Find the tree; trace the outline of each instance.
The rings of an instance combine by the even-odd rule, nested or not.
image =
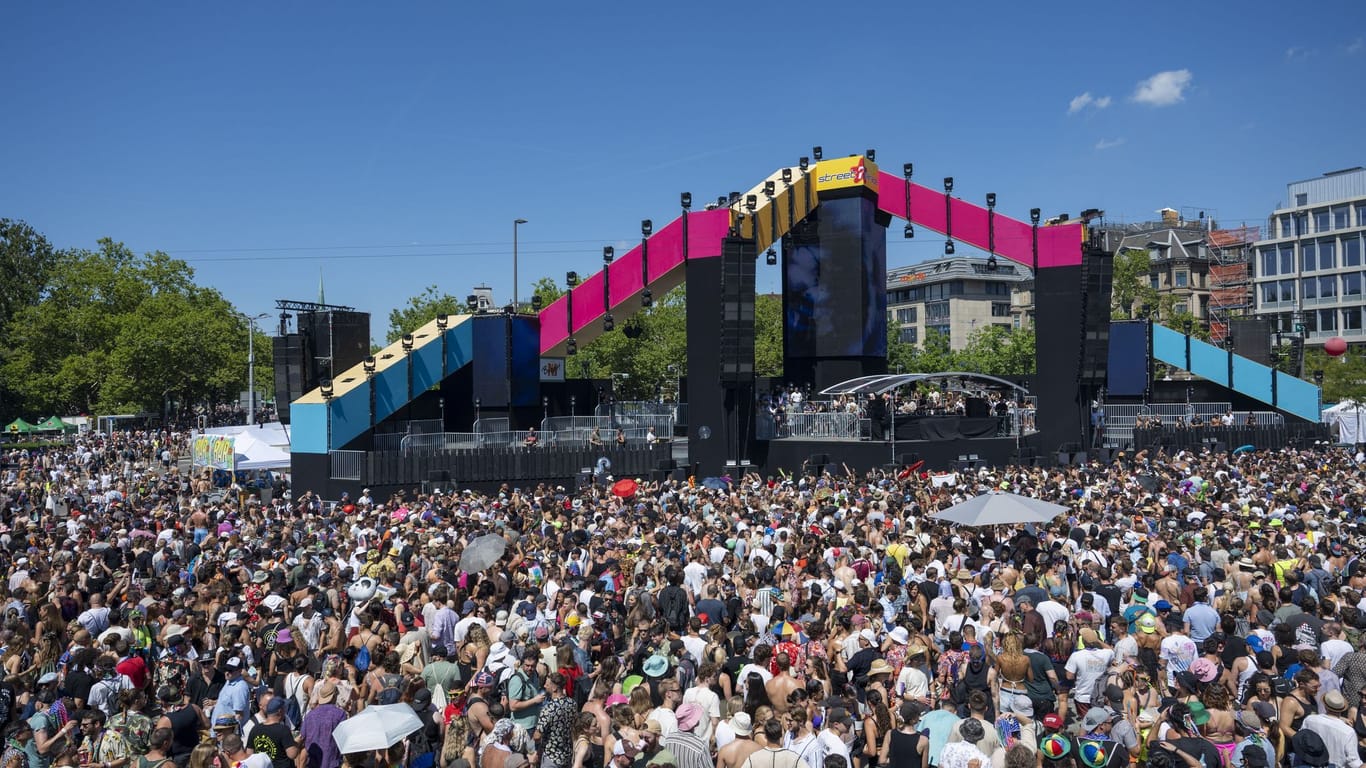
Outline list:
[[[5,355],[0,375],[12,383],[24,409],[31,414],[159,412],[171,402],[186,404],[232,398],[244,387],[247,376],[247,324],[219,292],[195,285],[191,267],[158,251],[138,256],[121,244],[102,238],[96,251],[71,250],[54,261],[38,301],[20,309],[5,329]]]
[[[1152,288],[1149,279],[1150,258],[1146,249],[1125,248],[1115,255],[1113,262],[1112,289],[1112,318],[1117,319],[1135,319],[1136,309],[1144,304],[1153,305],[1152,299],[1156,293]]]
[[[950,346],[950,340],[948,335],[934,329],[928,329],[920,347],[916,349],[905,372],[932,373],[955,370],[956,357]]]
[[[386,337],[388,343],[392,343],[405,335],[414,331],[434,319],[440,314],[456,315],[465,313],[467,309],[465,302],[445,292],[440,292],[436,285],[429,285],[417,296],[410,297],[404,307],[392,309],[389,315],[389,330]]]
[[[755,311],[755,368],[757,376],[778,377],[783,376],[784,348],[784,323],[782,297],[776,294],[765,294],[756,296]]]
[[[1322,398],[1324,402],[1339,402],[1350,400],[1366,403],[1366,354],[1366,350],[1359,346],[1336,358],[1329,357],[1320,347],[1305,352],[1304,368],[1307,378],[1313,380],[1315,372],[1321,371],[1323,375]]]
[[[4,274],[4,280],[0,282],[0,327],[4,327],[21,308],[37,304],[47,284],[50,272],[63,256],[61,252],[54,250],[46,238],[24,222],[0,218],[0,274]]]
[[[1029,375],[1035,372],[1035,334],[1033,328],[1014,329],[993,325],[989,325],[973,332],[965,348],[955,354],[953,369],[1001,377]]]

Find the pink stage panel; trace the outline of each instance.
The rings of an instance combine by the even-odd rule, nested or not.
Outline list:
[[[691,213],[688,217],[688,258],[712,258],[720,255],[722,242],[729,228],[730,214],[728,209]],[[681,216],[658,230],[649,239],[649,271],[651,284],[684,264],[683,225]],[[618,257],[608,268],[610,276],[609,289],[611,306],[615,308],[637,296],[642,289],[642,248],[638,245]],[[572,292],[574,329],[575,333],[602,317],[606,311],[603,300],[603,273],[599,271],[581,282]],[[545,353],[567,340],[566,297],[562,297],[540,311],[541,352]],[[618,322],[626,320],[625,316],[617,318]]]
[[[911,216],[906,213],[905,178],[882,172],[879,177],[879,209],[941,234],[946,232],[945,194],[941,191],[911,183]],[[1060,225],[1039,228],[1039,267],[1073,266],[1081,263],[1082,230],[1079,221]],[[998,211],[994,217],[995,239],[995,253],[1025,266],[1033,265],[1032,228],[1030,224],[1003,215]],[[952,209],[952,238],[987,251],[989,244],[989,214],[986,208],[954,197],[950,202]]]

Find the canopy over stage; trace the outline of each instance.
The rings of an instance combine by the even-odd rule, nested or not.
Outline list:
[[[830,396],[880,394],[897,389],[903,386],[926,382],[973,380],[989,383],[988,389],[1004,389],[1016,391],[1022,396],[1029,393],[1026,388],[1014,382],[984,374],[969,372],[943,372],[939,373],[911,373],[885,374],[857,377],[826,388],[821,394]]]

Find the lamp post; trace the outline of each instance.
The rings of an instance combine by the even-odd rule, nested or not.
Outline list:
[[[254,364],[254,329],[256,321],[268,317],[269,313],[262,313],[254,316],[240,315],[249,323],[249,347],[248,356],[249,378],[249,391],[248,426],[254,423],[255,409]]]
[[[523,224],[528,223],[526,219],[517,217],[514,221],[513,265],[513,299],[514,311],[520,312],[518,284],[518,227]]]

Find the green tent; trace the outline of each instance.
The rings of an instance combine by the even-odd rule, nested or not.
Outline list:
[[[18,418],[5,427],[5,434],[28,434],[37,431],[37,427],[25,421],[21,418]]]
[[[36,428],[39,431],[56,431],[65,432],[75,430],[72,426],[67,424],[58,417],[54,415],[39,422]]]

